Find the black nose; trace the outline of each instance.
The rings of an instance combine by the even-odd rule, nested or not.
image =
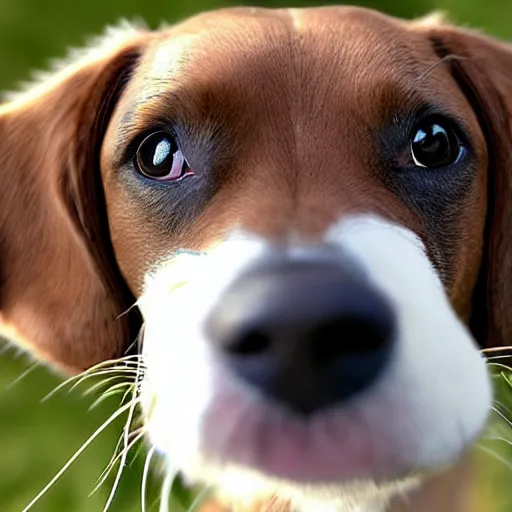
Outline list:
[[[236,374],[268,396],[301,414],[308,415],[320,409],[345,401],[371,385],[387,364],[394,340],[395,320],[392,309],[383,296],[358,273],[341,263],[328,261],[290,261],[282,260],[242,275],[222,296],[207,322],[207,333],[213,343],[217,345]]]

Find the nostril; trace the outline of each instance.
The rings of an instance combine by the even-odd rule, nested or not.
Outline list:
[[[226,290],[204,323],[205,333],[217,349],[224,362],[233,373],[255,389],[301,414],[309,415],[320,409],[345,401],[372,385],[387,366],[395,343],[396,316],[393,307],[383,295],[362,277],[349,273],[342,264],[304,261],[278,265],[268,265],[241,276]]]
[[[332,362],[344,356],[363,356],[379,350],[388,344],[392,335],[392,327],[383,323],[378,323],[366,318],[342,318],[325,322],[314,329],[309,335],[312,361],[322,364]]]
[[[244,333],[236,340],[227,347],[227,351],[232,355],[248,356],[252,356],[260,355],[270,349],[271,344],[271,340],[270,336],[261,330],[254,329]]]

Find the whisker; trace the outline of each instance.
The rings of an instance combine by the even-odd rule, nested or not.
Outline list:
[[[82,383],[91,378],[99,377],[109,375],[113,375],[111,374],[122,376],[136,376],[136,370],[129,368],[113,368],[108,370],[102,370],[95,373],[83,377],[73,384],[68,391],[69,394],[82,384]]]
[[[108,385],[110,383],[120,379],[125,379],[127,376],[120,374],[122,375],[117,375],[104,379],[90,387],[89,389],[84,392],[84,397],[94,393],[104,386]],[[133,383],[130,382],[123,382],[119,384],[125,386]],[[108,388],[106,392],[110,391],[112,388],[117,387],[114,385]]]
[[[99,482],[103,477],[105,473],[114,464],[119,452],[120,447],[123,442],[123,433],[121,433],[119,437],[110,460],[96,481],[94,488],[98,487],[99,483]]]
[[[425,72],[420,75],[418,79],[419,81],[423,80],[430,74],[439,66],[444,63],[454,60],[466,60],[465,57],[450,54],[445,56],[429,67]]]
[[[36,362],[33,364],[19,375],[19,376],[6,386],[5,390],[7,391],[11,389],[17,385],[37,368],[40,366],[40,362]]]
[[[130,391],[135,392],[137,389],[137,384],[134,382],[132,382],[130,387],[128,388],[124,394],[122,399],[122,403],[124,402],[130,393]]]
[[[138,345],[138,352],[141,353],[142,353],[143,344],[144,340],[145,328],[145,324],[142,324],[141,328],[140,329],[138,340],[137,339]]]
[[[507,439],[502,436],[498,435],[487,435],[483,437],[483,440],[488,441],[498,441],[503,442],[507,444],[512,446],[512,440]]]
[[[503,372],[510,373],[512,370],[510,367],[501,363],[496,362],[492,361],[488,361],[487,364],[487,366],[497,369],[501,370]]]
[[[203,500],[207,497],[207,494],[211,491],[212,487],[213,486],[207,486],[202,490],[201,490],[195,498],[190,506],[187,510],[187,512],[195,512],[195,509],[202,504]]]
[[[488,356],[485,358],[490,362],[501,359],[508,359],[512,357],[512,354],[502,354],[498,355]],[[508,366],[504,365],[506,368],[510,370],[510,369]]]
[[[131,406],[128,413],[128,417],[125,425],[124,434],[124,449],[123,449],[118,471],[111,492],[103,510],[103,512],[107,512],[109,509],[112,503],[118,488],[127,459],[129,450],[129,436],[136,405],[140,402],[137,399],[138,387],[141,377],[141,372],[140,367],[137,371],[136,378],[132,392],[132,397]]]
[[[124,438],[124,432],[120,435],[113,452],[113,454],[109,462],[97,480],[95,486],[97,486],[99,481],[103,476],[113,465],[119,456],[119,450]],[[133,431],[130,435],[136,436],[141,433],[145,433],[145,427],[141,427]]]
[[[147,485],[149,474],[151,462],[156,450],[155,447],[152,447],[147,454],[142,476],[141,489],[141,512],[146,512],[147,492]]]
[[[115,319],[118,320],[124,316],[125,316],[130,312],[136,307],[137,307],[137,302],[136,302],[130,306],[124,311],[118,315]]]
[[[132,343],[128,346],[125,352],[125,354],[130,353],[136,345],[137,347],[137,351],[140,356],[142,352],[142,346],[144,330],[144,325],[143,323],[139,331],[139,332]],[[133,307],[137,306],[137,303],[132,306]]]
[[[75,387],[85,380],[91,378],[104,375],[115,374],[124,375],[122,374],[135,375],[137,371],[136,367],[118,366],[110,368],[99,370],[93,373],[87,375],[83,375],[80,379],[76,379],[80,382],[75,383],[73,387]]]
[[[169,501],[171,494],[172,487],[176,474],[175,472],[171,472],[167,474],[167,475],[162,486],[160,498],[160,503],[159,512],[169,512]]]
[[[115,421],[115,420],[132,407],[132,403],[128,403],[123,406],[113,413],[108,420],[104,422],[74,454],[62,468],[39,493],[21,512],[28,512],[53,486],[65,473],[71,466],[102,432]]]
[[[88,410],[91,411],[100,405],[103,401],[121,393],[123,393],[123,397],[121,398],[120,403],[125,402],[127,396],[130,392],[134,385],[134,382],[125,382],[113,386],[107,390],[92,403]],[[128,388],[126,392],[123,391],[123,388]]]
[[[490,353],[501,352],[509,350],[512,356],[512,346],[500,346],[498,347],[491,347],[483,349],[480,351],[485,355],[486,355]]]
[[[115,465],[123,455],[126,449],[126,453],[129,453],[132,448],[145,436],[145,432],[138,432],[125,449],[121,452],[116,454],[111,460],[98,479],[93,489],[89,495],[89,498],[98,491],[102,486],[108,478],[112,470]],[[123,437],[121,436],[121,442]]]
[[[501,411],[500,411],[498,407],[494,406],[493,405],[492,409],[495,413],[503,419],[508,425],[512,427],[512,421],[506,417],[506,415]]]
[[[505,403],[504,403],[497,399],[494,399],[493,404],[493,409],[496,408],[500,410],[503,414],[510,416],[512,415],[510,407]]]
[[[59,385],[42,399],[41,402],[44,402],[48,400],[64,388],[74,382],[86,376],[102,375],[100,371],[115,373],[135,369],[128,367],[133,364],[137,365],[138,361],[131,361],[131,359],[136,358],[140,359],[143,355],[134,355],[132,356],[127,356],[119,359],[102,362],[79,374],[68,379]]]
[[[133,456],[130,463],[130,465],[131,469],[140,456],[142,452],[147,453],[147,448],[145,444],[144,443],[140,443]],[[142,432],[146,435],[147,431],[145,424],[143,426],[135,430],[137,432]]]
[[[508,469],[512,470],[512,463],[501,456],[501,455],[494,451],[480,444],[477,444],[477,448],[485,453],[490,456],[494,458],[498,461],[505,465]]]

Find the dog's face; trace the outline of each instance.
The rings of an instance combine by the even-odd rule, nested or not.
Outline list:
[[[122,353],[132,339],[127,317],[111,320],[136,299],[144,322],[142,401],[149,438],[167,460],[169,472],[180,470],[188,479],[214,485],[233,500],[246,503],[275,496],[304,506],[371,507],[415,482],[421,476],[454,463],[482,431],[491,403],[490,380],[468,325],[483,345],[504,343],[512,325],[506,299],[511,256],[503,236],[509,223],[508,206],[494,199],[498,185],[504,195],[509,186],[506,146],[512,72],[510,50],[483,38],[428,21],[402,22],[362,9],[328,8],[290,11],[234,10],[206,14],[159,33],[132,33],[109,53],[104,51],[34,93],[0,108],[0,129],[7,154],[0,169],[7,183],[0,227],[0,309],[5,331],[63,368],[79,370]],[[37,297],[46,262],[57,269],[56,283],[44,297]],[[37,217],[22,235],[15,231],[15,221],[27,223]],[[44,144],[44,156],[29,147]]]

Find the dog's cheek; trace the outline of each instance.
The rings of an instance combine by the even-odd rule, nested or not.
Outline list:
[[[168,463],[173,467],[168,469],[185,469],[190,463],[190,458],[197,452],[200,442],[200,412],[205,409],[210,399],[209,395],[212,388],[206,347],[197,328],[197,321],[192,310],[189,318],[186,310],[180,309],[173,315],[176,305],[173,301],[173,297],[162,298],[150,304],[146,304],[143,311],[145,324],[143,357],[146,371],[141,393],[146,427],[151,441],[157,450],[168,456]],[[180,300],[186,300],[186,294],[179,294]]]
[[[204,320],[222,292],[246,265],[261,252],[263,246],[260,241],[240,239],[237,233],[207,253],[192,253],[182,252],[160,264],[146,276],[144,292],[138,302],[144,321],[143,357],[145,369],[145,378],[142,386],[141,397],[146,425],[150,440],[157,450],[166,455],[171,466],[182,471],[196,465],[202,449],[203,417],[219,392],[220,380],[230,380],[225,376],[219,377],[219,366],[214,360],[214,354],[205,337],[203,330]]]
[[[403,429],[403,438],[417,447],[412,466],[430,468],[452,462],[479,434],[485,424],[492,401],[492,392],[485,364],[467,328],[457,317],[451,306],[440,279],[429,259],[419,238],[408,229],[374,216],[354,216],[335,225],[327,235],[328,241],[340,244],[366,272],[368,277],[392,302],[398,321],[398,329],[394,361],[385,378],[388,398],[401,401],[399,409],[403,410],[404,420],[398,426],[394,421],[388,426],[393,429]]]

